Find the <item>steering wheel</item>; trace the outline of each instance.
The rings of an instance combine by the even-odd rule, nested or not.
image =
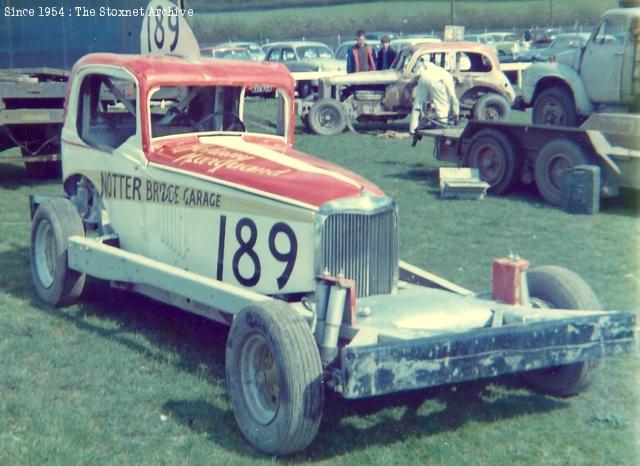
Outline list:
[[[197,123],[183,111],[174,106],[169,108],[163,117],[158,121],[157,125],[163,126],[172,124],[177,121],[182,120],[188,124],[195,129],[197,129]]]
[[[232,121],[223,126],[223,119],[214,120],[214,126],[213,131],[232,131],[245,132],[246,128],[243,122],[235,113],[223,111],[221,112],[213,112],[204,117],[195,124],[196,129],[199,131],[205,131],[204,124],[206,122],[217,117],[226,116],[232,117]]]

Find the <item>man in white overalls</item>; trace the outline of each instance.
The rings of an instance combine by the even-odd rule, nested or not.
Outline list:
[[[414,134],[419,125],[421,117],[424,116],[428,104],[431,104],[434,115],[435,122],[445,125],[452,121],[454,125],[457,125],[459,118],[459,102],[455,92],[455,83],[451,74],[443,68],[429,61],[425,60],[418,71],[419,75],[414,97],[410,126],[410,134]]]

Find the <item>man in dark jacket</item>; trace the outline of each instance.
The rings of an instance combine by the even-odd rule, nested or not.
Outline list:
[[[376,70],[385,70],[390,68],[397,54],[395,50],[391,48],[390,43],[390,39],[387,35],[381,38],[381,48],[377,55],[377,63]]]
[[[347,55],[347,73],[361,72],[366,71],[374,71],[376,68],[372,49],[367,45],[363,30],[359,30],[356,34],[356,43]]]

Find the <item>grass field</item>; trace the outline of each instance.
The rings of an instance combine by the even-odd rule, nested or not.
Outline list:
[[[228,403],[224,381],[225,328],[149,300],[93,282],[79,305],[52,311],[38,301],[32,288],[29,266],[29,218],[27,200],[29,194],[62,192],[58,182],[36,182],[27,178],[20,166],[5,164],[0,174],[0,465],[81,465],[321,464],[576,465],[635,465],[640,455],[640,358],[637,352],[607,360],[590,390],[573,399],[556,399],[521,389],[512,377],[488,384],[473,383],[351,402],[329,394],[317,440],[304,452],[281,461],[259,455],[243,441]],[[438,197],[437,169],[428,140],[412,150],[410,142],[380,138],[379,126],[360,127],[361,134],[345,133],[331,139],[299,133],[296,147],[349,168],[369,178],[397,199],[400,211],[401,257],[474,290],[489,290],[492,258],[515,252],[537,264],[558,264],[572,268],[590,283],[607,309],[640,309],[639,201],[632,193],[604,202],[600,215],[572,216],[542,203],[533,190],[521,190],[508,197],[468,201],[442,200]]]
[[[319,7],[303,7],[263,10],[209,13],[197,8],[191,22],[195,35],[201,43],[232,39],[239,40],[259,40],[308,37],[346,35],[351,38],[357,29],[405,32],[442,32],[445,24],[450,24],[450,1],[408,1],[362,3]],[[470,29],[494,28],[500,30],[509,30],[515,27],[549,26],[549,0],[497,0],[493,1],[467,0],[463,2],[456,2],[456,23]],[[593,24],[605,10],[617,7],[617,0],[586,0],[579,2],[572,0],[553,0],[553,24],[567,26]]]

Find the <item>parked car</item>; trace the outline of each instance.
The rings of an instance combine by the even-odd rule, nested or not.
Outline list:
[[[234,59],[245,60],[252,60],[254,59],[252,55],[248,49],[244,47],[237,47],[217,46],[215,47],[205,47],[200,49],[200,55],[215,58]]]
[[[292,71],[346,71],[346,62],[335,58],[333,51],[325,44],[320,42],[302,41],[293,41],[291,42],[278,42],[270,44],[265,59],[266,61],[283,63]],[[295,64],[301,64],[308,65],[301,68]]]
[[[511,105],[515,97],[513,89],[500,67],[497,57],[490,47],[474,43],[462,42],[436,43],[401,49],[390,70],[358,73],[328,78],[320,81],[317,99],[299,102],[297,110],[306,126],[317,134],[330,135],[343,131],[351,118],[361,121],[383,121],[405,118],[412,111],[413,91],[417,81],[417,70],[423,60],[429,60],[451,71],[457,84],[456,91],[460,101],[461,117],[488,120],[508,119]]]
[[[521,49],[518,35],[512,32],[489,32],[485,34],[491,36],[494,42],[497,53],[500,59],[503,56],[513,55],[513,53]]]
[[[548,61],[554,57],[559,53],[574,49],[582,49],[586,44],[590,37],[591,33],[566,33],[562,34],[558,34],[552,43],[544,49],[538,50],[536,54],[532,56],[532,61]]]
[[[237,41],[235,42],[228,42],[216,45],[216,47],[242,47],[248,49],[254,61],[263,61],[265,58],[265,53],[260,45],[254,42],[242,41]]]

